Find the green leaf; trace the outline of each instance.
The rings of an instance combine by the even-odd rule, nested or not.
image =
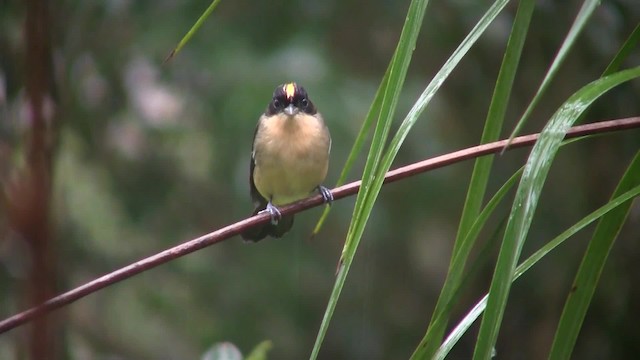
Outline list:
[[[384,180],[384,175],[388,171],[404,140],[415,123],[437,91],[466,53],[488,26],[504,7],[509,2],[506,0],[496,1],[447,61],[426,88],[403,121],[391,142],[387,151],[377,172],[373,183],[366,190],[365,194],[367,197],[363,204],[363,221],[356,222],[354,232],[358,241],[364,230],[365,225]],[[357,246],[357,242],[350,244],[346,244],[353,246],[346,248],[351,259]]]
[[[481,324],[480,331],[474,352],[474,359],[485,359],[490,357],[497,338],[517,262],[534,214],[540,194],[550,167],[561,143],[567,131],[589,105],[599,97],[612,88],[624,82],[640,76],[640,67],[622,71],[595,81],[582,88],[567,100],[553,116],[542,132],[529,157],[516,195],[493,277],[489,293],[487,308]]]
[[[627,218],[632,202],[629,200],[620,206],[604,215],[600,220],[581,263],[561,316],[551,350],[549,359],[570,359],[576,340],[606,261],[614,242]],[[613,194],[614,198],[632,189],[640,183],[640,151],[632,161]]]
[[[388,85],[388,81],[394,59],[392,58],[379,87],[355,141],[350,152],[337,182],[335,186],[337,187],[345,183],[347,177],[357,157],[362,149],[365,140],[369,132],[375,118],[379,116],[381,105],[382,107],[383,96]],[[312,237],[319,233],[320,230],[330,211],[331,207],[326,206],[312,233]]]
[[[441,85],[470,48],[506,5],[509,0],[500,0],[495,2],[447,61],[429,84],[402,123],[398,131],[392,140],[388,150],[379,166],[374,165],[379,162],[379,153],[384,145],[384,139],[390,125],[392,111],[385,111],[385,102],[394,108],[396,104],[392,101],[387,102],[383,101],[383,105],[364,173],[362,186],[357,197],[356,204],[339,265],[336,280],[311,357],[315,359],[319,351],[319,347],[323,339],[353,259],[372,209],[383,182],[385,174],[388,170],[408,133]],[[401,48],[411,52],[416,44],[404,40],[405,30],[411,28],[416,37],[426,8],[426,1],[413,1],[410,6],[409,13],[394,61],[400,61]],[[396,73],[394,65],[390,74],[389,86],[385,94],[385,100],[388,93],[399,95],[399,89],[388,90],[402,84],[394,80]],[[406,67],[402,76],[406,75]],[[416,17],[418,10],[421,14]],[[419,18],[420,22],[414,21]]]
[[[476,239],[481,230],[490,216],[494,211],[496,207],[503,199],[519,178],[523,169],[520,169],[500,188],[476,218],[474,222],[469,229],[462,243],[464,244],[460,251],[457,255],[453,255],[450,268],[452,268],[464,270],[469,252],[474,242],[470,239]],[[443,287],[442,293],[448,294],[448,298],[446,302],[441,305],[441,311],[433,315],[432,321],[423,340],[414,352],[411,359],[429,359],[433,357],[433,353],[428,351],[428,348],[422,344],[429,344],[430,339],[434,338],[433,332],[438,331],[446,327],[450,311],[454,304],[453,301],[461,286],[462,278],[462,271],[460,271],[460,277],[457,282],[450,281],[446,281]],[[437,340],[438,345],[441,340]]]
[[[640,186],[636,186],[623,194],[613,199],[606,204],[582,219],[571,227],[550,241],[521,264],[516,269],[514,274],[513,281],[518,279],[539,261],[569,238],[606,214],[640,195]],[[486,309],[487,301],[489,295],[485,295],[454,328],[435,354],[433,359],[444,359],[449,352],[462,336],[482,313]]]
[[[558,326],[550,354],[550,359],[570,357],[572,351],[587,310],[610,249],[628,213],[631,202],[628,202],[614,212],[608,214],[601,219],[587,250],[577,274],[573,287],[576,291],[570,293]],[[622,63],[636,47],[640,39],[640,23],[632,32],[603,73],[603,77],[617,71]],[[613,195],[614,197],[639,181],[640,167],[639,152],[632,162]]]
[[[622,63],[633,51],[637,49],[638,42],[640,42],[640,22],[634,29],[630,35],[614,57],[614,58],[607,67],[602,75],[604,76],[608,75],[616,71],[618,71]]]
[[[609,75],[619,70],[621,64],[632,52],[636,47],[639,40],[640,42],[640,23],[633,31],[618,51],[601,76],[602,77]],[[586,111],[577,122],[582,122],[582,119],[587,115]]]
[[[171,51],[164,61],[165,63],[172,59],[184,46],[199,29],[205,21],[217,6],[221,0],[213,0],[212,2],[205,11],[198,19],[194,25],[190,29],[187,33],[181,40],[177,46]]]
[[[583,4],[573,23],[558,52],[546,74],[534,97],[525,111],[509,138],[509,144],[519,132],[529,118],[557,73],[560,67],[566,58],[571,48],[586,25],[588,20],[595,10],[600,1],[598,0],[586,0]]]
[[[338,267],[338,273],[310,358],[316,359],[343,286],[351,263],[353,253],[345,255],[347,249],[356,247],[360,237],[354,238],[353,233],[354,224],[359,224],[363,200],[371,186],[375,170],[378,166],[389,132],[401,90],[426,10],[428,0],[413,0],[410,5],[397,48],[391,62],[387,84],[383,88],[383,97],[373,138],[362,178],[362,186],[357,197],[351,224]]]
[[[268,340],[267,340],[260,342],[251,352],[245,359],[246,360],[266,360],[268,351],[270,351],[273,346],[272,342]]]
[[[470,236],[470,226],[477,220],[485,194],[493,159],[493,155],[476,159],[475,163],[452,254],[452,258],[444,285],[441,291],[427,331],[411,358],[426,359],[431,358],[442,340],[448,320],[453,296],[461,281],[468,255],[478,236]],[[512,87],[536,1],[530,0],[525,0],[520,2],[502,63],[489,109],[482,136],[481,143],[486,143],[497,140],[501,131]],[[453,263],[456,256],[458,263]]]

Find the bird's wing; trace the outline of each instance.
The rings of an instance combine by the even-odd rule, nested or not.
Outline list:
[[[255,129],[254,136],[252,143],[252,147],[250,163],[250,175],[249,179],[250,185],[250,194],[255,206],[255,213],[265,208],[267,204],[267,200],[261,195],[255,185],[254,179],[255,161],[255,147],[254,143],[257,132],[260,125],[260,121]]]

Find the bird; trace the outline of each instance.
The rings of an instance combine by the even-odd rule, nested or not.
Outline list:
[[[328,170],[331,145],[331,136],[323,118],[303,87],[292,81],[276,87],[271,100],[264,112],[260,117],[255,130],[251,153],[249,181],[251,197],[255,206],[253,215],[265,212],[270,214],[270,222],[244,231],[241,235],[244,240],[256,242],[268,236],[280,238],[292,228],[294,215],[282,216],[278,207],[304,199],[316,191],[321,194],[325,202],[330,204],[333,199],[332,192],[322,185]]]

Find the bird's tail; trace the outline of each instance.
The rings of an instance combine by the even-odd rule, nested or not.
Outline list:
[[[290,215],[288,216],[284,216],[279,220],[278,224],[267,223],[256,227],[251,228],[242,233],[241,236],[244,240],[255,242],[259,241],[263,239],[268,236],[279,238],[289,231],[293,225],[294,221],[294,215]],[[253,215],[257,214],[261,210],[257,208]]]

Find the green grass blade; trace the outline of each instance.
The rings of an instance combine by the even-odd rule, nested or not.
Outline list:
[[[539,261],[569,238],[606,214],[636,197],[640,196],[640,186],[636,186],[623,194],[613,199],[603,206],[585,217],[541,248],[515,269],[513,282],[525,273]],[[453,347],[482,313],[486,307],[488,295],[485,295],[456,326],[440,347],[434,356],[434,359],[444,359]]]
[[[491,101],[480,143],[483,144],[498,140],[501,131],[513,84],[528,30],[535,6],[535,0],[522,0],[519,5],[508,42]],[[484,197],[494,155],[478,158],[475,163],[460,223],[454,248],[454,254],[459,246],[459,238],[464,237],[480,211]]]
[[[363,186],[360,191],[356,203],[356,207],[343,252],[342,261],[338,271],[338,277],[332,298],[336,295],[336,301],[343,284],[349,268],[358,246],[368,219],[383,183],[384,175],[390,167],[402,143],[415,122],[426,107],[435,93],[478,38],[482,34],[508,2],[508,0],[498,0],[491,7],[454,52],[429,84],[403,121],[391,142],[389,148],[376,172],[375,177],[363,177]],[[332,312],[332,300],[331,298],[328,311]]]
[[[463,254],[473,246],[474,242],[468,240],[476,239],[486,222],[497,206],[504,198],[508,192],[516,183],[522,173],[522,168],[509,178],[490,200],[482,211],[477,215],[475,220],[468,230],[464,240],[465,247],[456,255],[452,256],[451,268],[464,269],[468,256]],[[459,281],[455,282],[451,281],[446,281],[443,287],[442,293],[449,294],[447,301],[442,303],[440,312],[434,314],[430,325],[425,336],[412,355],[410,359],[429,359],[433,357],[433,352],[429,352],[427,345],[430,338],[434,338],[433,332],[445,328],[448,321],[450,311],[454,304],[453,300],[461,287],[463,273],[461,272]],[[438,338],[437,342],[439,346],[440,341]]]
[[[273,344],[270,340],[266,340],[259,343],[251,352],[251,353],[246,356],[244,360],[268,360],[268,352],[273,348]]]
[[[500,0],[495,2],[447,61],[429,84],[400,126],[398,131],[391,142],[389,148],[376,172],[375,178],[363,178],[364,183],[358,197],[366,200],[355,205],[359,213],[354,215],[343,253],[343,265],[339,269],[338,282],[343,283],[347,272],[356,251],[367,221],[382,185],[385,174],[390,167],[402,143],[418,117],[424,110],[435,93],[471,47],[509,1],[505,0]]]
[[[452,258],[444,285],[441,291],[426,333],[414,353],[413,358],[418,359],[430,359],[442,340],[448,322],[450,305],[454,293],[452,290],[458,287],[462,277],[467,257],[476,240],[476,236],[468,237],[470,228],[478,217],[485,194],[493,160],[493,156],[487,156],[476,159],[452,253]],[[512,87],[526,37],[535,6],[535,1],[531,0],[520,1],[501,67],[498,76],[481,139],[481,143],[486,143],[497,140],[501,131]],[[459,265],[454,265],[453,259],[454,255],[461,255]]]
[[[477,280],[474,276],[480,273],[480,269],[493,257],[493,250],[499,242],[501,235],[501,233],[504,229],[507,219],[506,213],[504,215],[479,251],[477,257],[472,261],[468,267],[469,268],[462,280],[454,296],[454,299],[458,297],[459,293],[470,283]],[[434,359],[435,354],[433,354],[427,359]],[[442,320],[436,319],[437,322]]]
[[[575,343],[608,256],[615,240],[627,218],[632,202],[630,200],[605,215],[601,218],[589,244],[578,271],[561,316],[551,350],[549,359],[566,359],[570,358]],[[614,198],[640,184],[640,151],[634,158],[613,194]]]
[[[213,0],[204,13],[200,16],[196,22],[173,50],[169,54],[164,61],[165,63],[173,58],[184,46],[199,29],[205,21],[217,6],[221,0]]]
[[[519,132],[533,112],[537,105],[561,66],[578,37],[586,25],[588,20],[595,10],[600,1],[598,0],[586,0],[583,4],[550,67],[545,75],[542,82],[532,100],[509,137],[509,144]]]
[[[633,51],[637,49],[637,46],[640,41],[640,22],[635,28],[622,46],[612,60],[605,70],[602,76],[608,75],[616,71],[618,71],[622,63]]]
[[[369,132],[374,120],[379,116],[383,98],[388,82],[389,76],[393,62],[393,57],[377,91],[373,101],[358,134],[335,186],[339,186],[345,183],[347,177],[364,144],[364,142]],[[330,211],[331,207],[326,206],[313,231],[311,236],[314,237],[320,230]]]
[[[543,130],[528,159],[513,205],[491,284],[486,312],[482,321],[474,353],[474,359],[486,359],[491,357],[491,353],[497,338],[517,262],[531,223],[543,185],[550,167],[566,132],[591,103],[607,91],[624,82],[640,76],[640,66],[633,69],[622,71],[595,81],[582,88],[567,100],[554,115]]]
[[[352,219],[338,266],[338,271],[336,279],[310,358],[316,359],[347,276],[355,250],[362,234],[354,237],[354,224],[365,222],[369,214],[362,221],[363,200],[371,187],[371,183],[382,154],[386,142],[402,87],[426,10],[428,0],[413,0],[410,5],[397,48],[390,66],[387,86],[383,87],[384,93],[372,142],[362,178],[362,186],[357,196]],[[350,254],[348,249],[352,249]]]
[[[482,211],[477,215],[475,220],[468,231],[463,242],[462,252],[466,253],[470,252],[473,243],[467,240],[477,238],[480,232],[483,228],[486,222],[497,206],[504,198],[507,193],[521,176],[524,168],[521,168],[512,175],[503,185],[490,200]],[[463,268],[469,254],[463,256],[460,252],[452,258],[452,264]]]
[[[522,275],[551,251],[561,244],[566,240],[584,228],[614,209],[622,205],[626,202],[640,195],[640,185],[633,188],[621,195],[613,199],[603,206],[590,214],[555,238],[546,245],[523,262],[516,270],[514,274],[514,280],[518,278]]]
[[[373,182],[366,190],[366,198],[363,212],[366,217],[363,222],[358,222],[355,232],[359,238],[363,232],[366,221],[381,188],[384,179],[384,175],[389,169],[403,142],[410,130],[424,110],[439,88],[471,47],[509,1],[507,0],[497,0],[489,9],[438,72],[423,92],[401,124],[397,132],[392,140],[379,168],[378,168]],[[348,249],[352,255],[354,253],[358,243]]]
[[[639,23],[618,51],[601,76],[602,77],[609,75],[619,70],[622,63],[632,52],[636,47],[639,40],[640,42],[640,25]],[[577,122],[580,123],[587,114],[585,111]]]
[[[577,294],[570,294],[562,314],[552,347],[550,354],[550,358],[557,358],[561,355],[566,354],[570,356],[574,346],[580,328],[585,316],[587,308],[595,290],[596,289],[588,289]],[[597,242],[596,249],[605,248],[605,241],[611,241],[611,246],[616,236],[608,239],[601,238],[605,235],[602,234],[598,236],[594,235],[577,275],[574,286],[578,286],[578,278],[581,282],[585,282],[587,276],[593,276],[597,272],[597,276],[589,279],[596,282],[600,275],[601,269],[597,271],[598,263],[598,261],[602,261],[602,267],[609,251],[604,251],[600,254],[590,253],[591,245]],[[625,59],[635,50],[637,45],[640,40],[640,24],[638,24],[626,40],[605,70],[603,76],[608,75],[618,70]],[[627,213],[620,209],[617,215],[622,218],[616,219],[602,219],[598,229],[603,222],[608,221],[611,223],[603,226],[609,226],[613,227],[613,222],[624,219]],[[616,192],[625,186],[622,179]],[[629,169],[635,166],[635,159]],[[625,176],[630,176],[628,170]],[[594,288],[596,283],[590,283]],[[576,321],[572,324],[568,321]]]
[[[438,72],[422,93],[403,121],[391,142],[376,176],[377,183],[376,186],[377,190],[382,184],[384,174],[388,171],[391,166],[393,161],[406,137],[413,126],[432,99],[434,95],[471,47],[507,4],[510,0],[497,0],[491,6]],[[375,196],[370,200],[374,200],[377,195],[378,191],[372,192]]]
[[[400,94],[406,75],[424,16],[428,0],[413,0],[409,6],[408,13],[394,56],[391,63],[388,84],[384,89],[384,94],[372,141],[362,177],[362,185],[357,197],[352,219],[338,267],[341,268],[345,258],[344,254],[353,242],[353,225],[361,223],[360,217],[363,213],[363,204],[371,187],[372,181],[380,162],[392,123]],[[364,217],[368,218],[368,214]]]

